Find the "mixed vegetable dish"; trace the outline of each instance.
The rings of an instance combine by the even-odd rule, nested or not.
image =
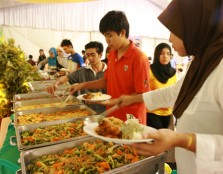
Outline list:
[[[86,142],[81,145],[78,145],[71,149],[66,149],[61,152],[54,154],[43,155],[43,156],[37,158],[32,161],[27,165],[26,170],[28,174],[56,174],[54,173],[61,174],[97,174],[105,172],[125,165],[133,163],[145,158],[146,157],[138,155],[134,148],[130,146],[126,145],[117,145],[110,142],[104,142],[100,140],[96,140],[92,143]]]
[[[86,136],[86,134],[83,130],[84,123],[83,120],[78,120],[74,122],[69,122],[61,124],[53,125],[44,127],[40,127],[33,130],[29,130],[25,131],[20,134],[21,138],[21,144],[26,146],[31,145],[41,144],[49,142],[53,142],[62,140],[72,138],[83,136]]]

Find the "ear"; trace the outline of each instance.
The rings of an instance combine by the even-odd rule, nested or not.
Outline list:
[[[104,53],[100,53],[99,56],[101,58],[103,54]]]
[[[126,34],[126,30],[124,29],[122,29],[121,34],[120,32],[121,36],[124,36],[124,38]]]

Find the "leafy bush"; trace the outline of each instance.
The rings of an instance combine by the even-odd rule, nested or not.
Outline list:
[[[27,83],[27,82],[35,80],[39,80],[40,78],[37,72],[36,73],[36,68],[29,64],[25,59],[25,55],[23,51],[21,50],[19,46],[17,48],[15,45],[14,39],[8,39],[8,43],[2,39],[1,38],[0,45],[0,118],[3,117],[10,116],[11,114],[12,100],[14,95],[17,94],[26,93],[30,91],[30,89]]]

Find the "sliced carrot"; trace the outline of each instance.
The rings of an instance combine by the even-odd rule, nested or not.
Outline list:
[[[58,141],[62,139],[58,137],[54,137],[50,140],[54,141]]]
[[[56,174],[64,174],[64,170],[60,170],[56,172],[54,173]]]
[[[90,149],[94,150],[95,149],[95,145],[93,144],[87,144],[87,147]]]
[[[135,157],[131,154],[126,154],[126,158],[127,160],[131,160]]]
[[[139,158],[138,157],[134,157],[131,161],[131,163],[133,163],[139,161]]]
[[[66,136],[68,134],[66,132],[62,132],[61,134],[62,136]]]
[[[29,137],[28,139],[30,142],[34,142],[35,140],[33,137]]]
[[[63,151],[65,152],[63,153],[68,154],[72,154],[74,149],[69,150],[67,149]]]
[[[117,150],[117,154],[122,155],[122,151],[121,150]]]
[[[108,162],[100,162],[100,166],[105,169],[110,169],[110,166]]]
[[[42,163],[38,161],[37,160],[36,164],[38,167],[42,167]]]
[[[54,163],[53,166],[55,169],[59,169],[60,167],[64,165],[64,163],[62,162],[58,162],[60,163]]]

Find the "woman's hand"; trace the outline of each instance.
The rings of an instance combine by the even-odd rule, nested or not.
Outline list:
[[[153,133],[149,134],[148,134],[143,138],[152,139],[154,140],[152,144],[146,143],[138,143],[130,145],[132,146],[136,149],[139,154],[146,156],[152,156],[157,155],[161,153],[166,151],[175,146],[175,144],[177,136],[176,132],[173,131],[168,129],[160,129]]]
[[[141,143],[133,144],[132,145],[138,152],[138,153],[146,156],[150,156],[157,155],[170,149],[171,148],[176,147],[180,147],[191,151],[196,153],[196,135],[193,133],[186,133],[176,132],[169,129],[160,129],[152,133],[148,134],[143,138],[147,138],[152,139],[154,140],[152,144],[145,143]]]

